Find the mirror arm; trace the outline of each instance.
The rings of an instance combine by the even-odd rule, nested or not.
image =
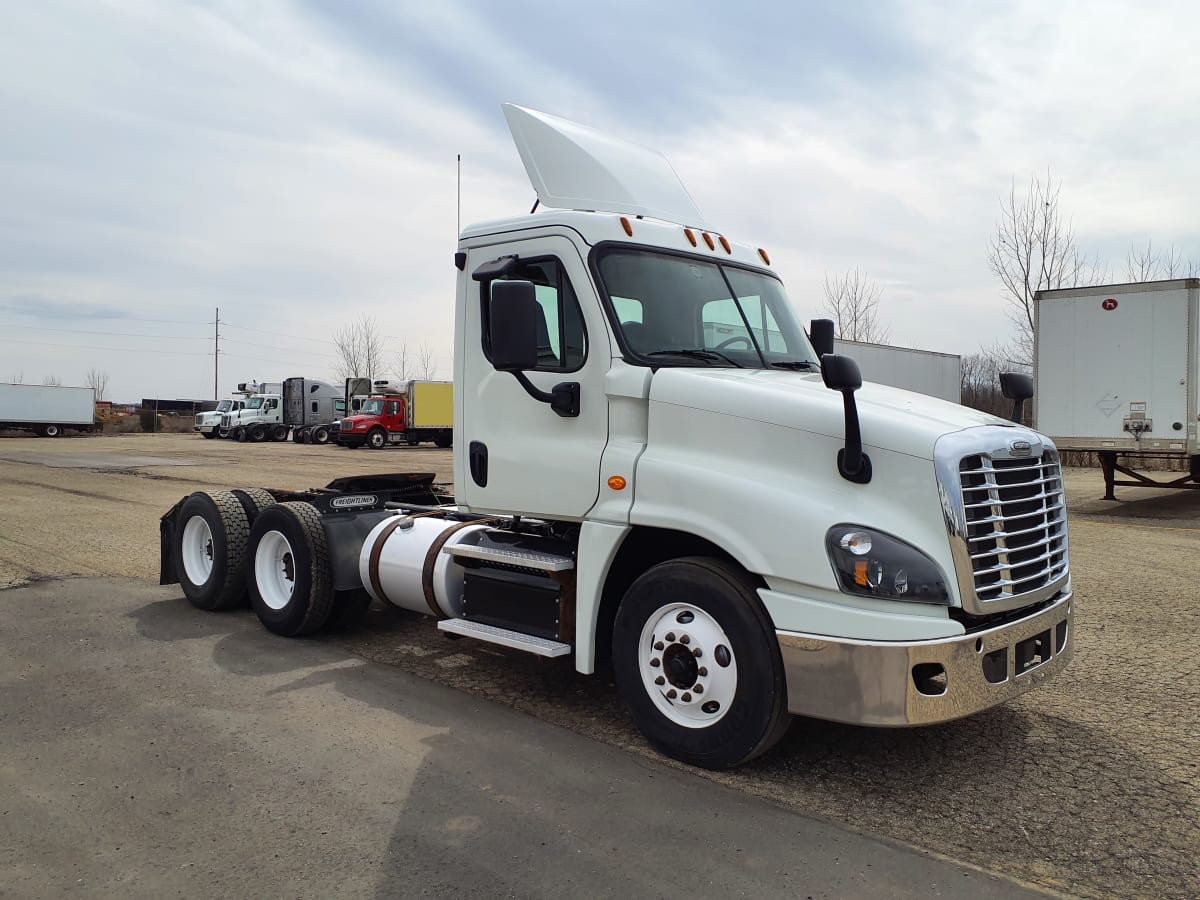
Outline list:
[[[565,382],[555,385],[551,392],[545,392],[536,387],[522,371],[511,372],[529,396],[541,402],[550,404],[553,411],[561,417],[578,417],[580,413],[580,386],[578,382]]]
[[[860,426],[853,389],[842,390],[844,404],[845,426],[845,447],[838,451],[837,460],[839,472],[844,478],[855,483],[865,484],[870,482],[872,475],[870,459],[863,451]]]

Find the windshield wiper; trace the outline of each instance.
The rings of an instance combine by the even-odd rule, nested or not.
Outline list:
[[[772,362],[770,366],[778,368],[794,370],[811,370],[816,368],[816,364],[807,360],[788,360],[784,361]]]
[[[707,349],[689,348],[687,349],[667,349],[651,352],[643,355],[650,357],[665,355],[676,355],[700,359],[707,361],[716,360],[722,360],[733,366],[741,368],[745,366],[737,362],[719,351]]]

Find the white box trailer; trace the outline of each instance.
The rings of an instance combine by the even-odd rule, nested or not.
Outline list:
[[[1106,476],[1106,499],[1113,499],[1112,484],[1200,487],[1200,448],[1197,437],[1197,407],[1200,384],[1197,323],[1200,278],[1041,291],[1035,296],[1034,425],[1064,450],[1097,451]],[[1190,460],[1188,477],[1158,483],[1126,468],[1120,460],[1158,457]],[[1115,482],[1117,470],[1135,480]]]
[[[959,355],[872,343],[835,339],[835,352],[853,358],[859,367],[863,380],[916,392],[956,403],[961,402],[961,359]]]
[[[58,437],[66,430],[93,431],[95,419],[95,407],[94,390],[89,387],[77,387],[0,383],[0,429],[29,430],[40,436]]]

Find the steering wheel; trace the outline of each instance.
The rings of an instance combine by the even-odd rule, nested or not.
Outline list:
[[[733,344],[740,342],[744,345],[744,349],[752,349],[752,344],[750,340],[747,336],[734,336],[720,343],[713,349],[720,350],[731,348]]]

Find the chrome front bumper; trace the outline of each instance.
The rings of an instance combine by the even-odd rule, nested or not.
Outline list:
[[[1066,591],[1049,607],[1029,617],[1005,625],[954,638],[908,643],[838,639],[824,636],[777,631],[787,683],[790,713],[822,719],[870,726],[907,726],[931,724],[964,717],[1016,697],[1067,667],[1074,651],[1072,593]]]

